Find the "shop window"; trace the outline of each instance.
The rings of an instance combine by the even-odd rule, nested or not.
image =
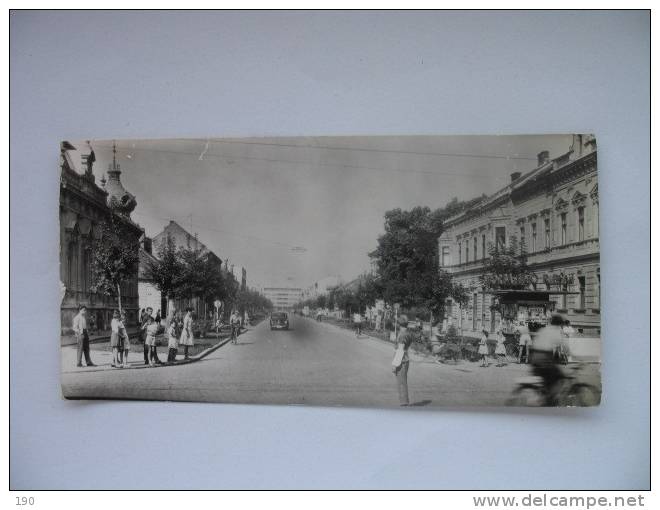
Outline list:
[[[585,289],[586,285],[585,278],[584,276],[578,276],[579,292],[579,309],[584,310],[585,308]]]

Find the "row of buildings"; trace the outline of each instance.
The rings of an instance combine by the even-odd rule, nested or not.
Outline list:
[[[196,234],[191,234],[173,220],[151,239],[142,228],[130,218],[137,204],[136,197],[127,191],[121,183],[121,168],[116,159],[116,148],[113,146],[113,160],[103,178],[97,184],[93,169],[96,158],[90,144],[77,148],[68,142],[62,142],[60,156],[60,278],[62,290],[61,311],[61,330],[63,342],[70,337],[72,321],[80,304],[88,308],[88,322],[90,329],[102,331],[109,329],[112,313],[117,307],[116,298],[92,291],[92,252],[94,240],[99,238],[102,223],[112,214],[125,224],[127,233],[139,241],[139,265],[134,275],[122,283],[122,303],[130,326],[137,324],[140,310],[149,307],[166,315],[167,303],[153,282],[149,280],[147,268],[158,253],[158,249],[170,236],[178,247],[200,250],[215,258],[224,270],[232,273],[243,290],[247,285],[247,272],[245,268],[222,260],[201,242]],[[191,305],[199,316],[206,316],[210,305],[197,297],[187,300],[179,300],[174,303],[176,310]],[[75,161],[71,154],[81,154],[81,161]]]
[[[505,247],[514,239],[526,249],[528,266],[535,276],[530,291],[549,292],[549,301],[531,299],[525,303],[525,314],[539,314],[556,311],[564,314],[578,331],[587,336],[600,336],[601,292],[599,233],[599,208],[596,139],[592,136],[575,134],[571,148],[558,158],[550,159],[546,151],[539,153],[537,168],[523,175],[512,173],[510,184],[471,207],[445,221],[445,229],[438,241],[439,266],[470,291],[469,305],[460,307],[448,299],[447,315],[461,325],[465,334],[479,335],[482,330],[494,331],[502,319],[500,312],[493,309],[495,294],[481,287],[479,276],[483,273],[490,246]]]

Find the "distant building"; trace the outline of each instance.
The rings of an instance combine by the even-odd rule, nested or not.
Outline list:
[[[218,264],[218,268],[222,266],[222,260],[203,243],[198,238],[197,234],[192,234],[186,230],[175,221],[170,219],[168,226],[167,224],[161,232],[152,238],[152,256],[158,257],[159,251],[168,238],[171,238],[177,248],[196,250],[200,250],[203,254],[207,254]],[[190,298],[178,299],[173,300],[173,305],[176,311],[180,311],[191,306],[198,317],[207,317],[209,313],[214,310],[212,303],[206,302],[198,296]],[[169,313],[166,296],[161,296],[161,303],[159,307],[164,317]],[[148,289],[145,285],[145,300]],[[143,260],[147,262],[147,257],[143,255]]]
[[[299,287],[279,286],[267,286],[262,289],[262,294],[273,303],[274,310],[291,310],[295,305],[301,301],[303,294],[303,289]]]
[[[304,289],[303,294],[303,299],[308,299],[318,297],[319,295],[326,294],[331,290],[341,285],[341,280],[339,276],[327,276],[315,282],[311,285]]]
[[[599,208],[596,141],[592,136],[575,135],[572,148],[560,157],[550,160],[547,151],[538,154],[538,167],[524,175],[513,173],[509,185],[445,222],[445,231],[439,239],[439,265],[470,291],[469,305],[461,309],[449,301],[448,314],[456,324],[460,322],[465,333],[477,336],[481,330],[495,331],[501,319],[499,312],[491,310],[494,296],[480,286],[479,279],[489,255],[489,246],[508,246],[511,236],[524,241],[530,269],[535,275],[534,290],[559,292],[550,296],[554,310],[566,315],[576,329],[587,335],[599,336],[600,332],[601,295],[599,235]]]
[[[143,235],[143,230],[129,217],[136,205],[135,197],[124,189],[120,180],[121,168],[114,157],[108,171],[108,180],[102,179],[101,186],[96,185],[93,167],[96,157],[90,146],[88,152],[82,155],[81,172],[69,152],[77,149],[68,142],[63,142],[61,146],[60,165],[61,170],[60,191],[60,278],[65,290],[61,305],[61,328],[64,342],[70,340],[72,321],[79,305],[86,305],[88,310],[88,324],[91,331],[109,329],[113,310],[117,308],[117,298],[92,292],[91,252],[93,240],[100,238],[100,225],[111,214],[115,214],[125,225],[128,233],[138,239]],[[138,300],[138,276],[136,267],[135,275],[124,282],[121,289],[123,306],[129,325],[137,324]]]
[[[153,255],[152,250],[152,240],[144,235],[141,240],[140,255],[138,275],[138,284],[139,306],[140,310],[151,307],[156,314],[160,309],[162,317],[166,315],[167,304],[158,288],[148,275],[148,271],[151,263],[157,261]]]

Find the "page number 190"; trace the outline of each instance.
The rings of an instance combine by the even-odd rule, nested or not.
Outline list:
[[[33,506],[34,504],[34,497],[24,497],[26,496],[18,497],[17,495],[16,500],[16,506]]]

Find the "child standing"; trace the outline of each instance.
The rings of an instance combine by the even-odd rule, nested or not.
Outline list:
[[[487,367],[488,365],[487,357],[488,353],[488,347],[487,343],[488,337],[488,333],[483,329],[481,339],[479,344],[478,353],[481,357],[481,367]]]
[[[504,343],[505,337],[502,330],[498,330],[497,335],[497,345],[495,351],[496,356],[498,360],[497,367],[501,367],[506,365],[506,349]]]
[[[171,363],[172,362],[176,361],[176,357],[178,348],[177,323],[174,319],[170,321],[168,329],[168,357],[167,361]]]
[[[156,362],[156,336],[158,332],[158,326],[153,317],[149,316],[147,320],[146,335],[145,344],[149,349],[149,366],[155,366]]]

